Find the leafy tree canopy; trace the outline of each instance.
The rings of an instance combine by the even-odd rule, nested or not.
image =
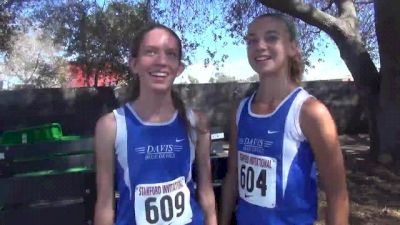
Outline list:
[[[68,1],[46,0],[36,8],[35,13],[41,28],[45,30],[53,39],[55,43],[63,45],[65,49],[65,55],[72,60],[82,65],[86,66],[86,76],[106,70],[127,76],[128,72],[127,64],[131,42],[136,31],[144,24],[146,17],[146,9],[144,4],[134,4],[123,1],[113,1],[108,4],[105,2],[101,5],[95,1]]]
[[[254,0],[200,1],[190,0],[186,1],[170,0],[155,1],[151,0],[142,1],[134,0],[75,1],[57,0],[39,0],[30,4],[23,0],[10,0],[0,5],[1,9],[0,19],[4,21],[0,38],[1,42],[0,51],[10,51],[9,44],[10,37],[15,34],[15,30],[28,30],[34,28],[41,28],[49,35],[56,45],[61,45],[67,59],[85,66],[85,72],[87,76],[95,76],[100,72],[115,72],[124,76],[128,74],[127,62],[128,60],[130,43],[136,31],[148,20],[155,20],[173,28],[182,37],[185,54],[184,60],[187,64],[191,64],[195,61],[204,60],[205,65],[213,64],[216,68],[223,66],[228,56],[225,49],[228,45],[242,43],[248,24],[255,16],[272,11],[259,2]],[[366,47],[375,60],[378,61],[378,54],[375,33],[373,4],[359,0],[356,4],[362,37]],[[305,23],[298,19],[294,19],[297,24],[299,40],[307,66],[312,66],[310,56],[322,42],[316,42],[321,36],[321,30]],[[334,15],[338,14],[332,0],[306,0],[305,2],[313,4],[316,8]],[[16,15],[23,15],[25,23],[21,22]],[[319,57],[324,58],[323,52]],[[199,54],[202,58],[198,58]]]
[[[0,5],[0,52],[5,52],[7,53],[10,49],[11,48],[10,41],[15,32],[21,29],[20,23],[17,16],[18,12],[20,11],[24,4],[22,4],[28,1],[26,0],[4,0]]]
[[[206,65],[212,63],[218,66],[223,65],[228,56],[224,50],[227,45],[232,43],[235,44],[244,43],[243,38],[247,30],[247,26],[254,17],[269,12],[278,12],[267,7],[258,1],[250,0],[204,1],[197,1],[193,0],[183,1],[174,0],[168,1],[156,1],[148,0],[153,18],[170,26],[182,33],[184,40],[193,48],[188,51],[198,48],[200,46],[207,46],[204,62]],[[368,50],[375,60],[375,63],[379,61],[378,51],[375,32],[373,3],[369,1],[356,0],[356,8],[360,23],[359,25],[362,37]],[[303,55],[307,66],[312,66],[309,56],[315,51],[317,47],[325,47],[319,45],[325,43],[315,41],[321,38],[321,30],[306,23],[298,19],[294,18],[297,28],[299,39],[299,43],[303,51]],[[313,6],[332,15],[338,15],[337,8],[333,7],[333,0],[306,0],[305,3],[313,4]],[[208,32],[206,38],[200,39],[205,32]],[[319,54],[323,58],[323,53]]]

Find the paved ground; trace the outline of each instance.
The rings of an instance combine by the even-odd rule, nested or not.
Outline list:
[[[347,179],[351,202],[351,209],[350,224],[361,225],[400,225],[400,176],[396,175],[386,168],[369,159],[368,154],[369,147],[368,146],[369,139],[368,135],[362,134],[357,135],[345,136],[340,136],[341,145],[345,156],[347,175]],[[325,195],[320,191],[319,213],[320,217],[318,224],[324,224],[324,210],[326,207]]]

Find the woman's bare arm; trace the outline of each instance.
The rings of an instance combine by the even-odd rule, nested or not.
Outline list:
[[[96,171],[96,177],[97,197],[95,206],[94,225],[110,225],[114,224],[114,147],[116,132],[116,122],[113,113],[109,113],[98,120],[96,126],[94,140]]]
[[[348,194],[346,184],[346,178],[343,158],[338,138],[335,124],[329,112],[325,106],[316,99],[308,99],[304,104],[301,110],[300,121],[301,128],[304,134],[309,141],[313,150],[323,187],[327,197],[327,213],[326,224],[331,225],[343,225],[348,224],[349,206]]]
[[[205,225],[216,225],[217,221],[215,209],[215,197],[212,184],[211,176],[210,153],[211,142],[210,137],[210,131],[207,119],[205,115],[201,113],[196,112],[197,121],[195,130],[197,134],[196,153],[196,162],[197,176],[198,194],[199,202],[204,212],[205,216]]]

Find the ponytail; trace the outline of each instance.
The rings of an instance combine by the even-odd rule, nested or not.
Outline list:
[[[137,74],[132,74],[131,76],[132,78],[129,83],[128,92],[129,94],[130,92],[130,96],[128,97],[128,101],[134,102],[132,101],[134,101],[139,97],[140,93],[140,82]]]
[[[193,140],[192,133],[191,131],[193,128],[188,118],[186,109],[185,105],[183,101],[177,92],[178,91],[172,90],[171,91],[171,95],[174,107],[177,109],[178,113],[178,118],[179,116],[182,120],[184,124],[184,126],[188,134],[190,139]]]
[[[299,50],[297,54],[289,59],[290,77],[291,81],[298,85],[300,85],[302,78],[302,77],[304,70],[304,62],[301,55],[300,50]]]

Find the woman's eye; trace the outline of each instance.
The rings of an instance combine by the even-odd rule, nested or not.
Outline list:
[[[252,45],[256,43],[257,41],[257,39],[246,39],[246,44],[248,45]]]
[[[146,55],[155,55],[156,53],[156,51],[152,49],[147,49],[145,52]]]
[[[167,54],[169,57],[176,58],[178,57],[178,54],[174,52],[167,52]]]
[[[274,35],[269,35],[271,36],[266,36],[265,39],[265,41],[270,43],[275,42],[278,40],[278,36]]]

